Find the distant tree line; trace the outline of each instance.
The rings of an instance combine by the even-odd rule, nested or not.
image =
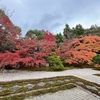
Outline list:
[[[71,40],[71,39],[83,36],[91,34],[92,35],[99,35],[100,37],[100,26],[95,25],[91,25],[91,27],[86,29],[84,28],[83,27],[81,24],[77,24],[75,27],[69,28],[71,27],[67,24],[66,23],[64,30],[63,28],[63,33],[61,33],[61,32],[56,34],[55,37],[56,35],[56,42],[58,43],[63,42],[64,39]],[[37,39],[39,40],[43,38],[43,33],[44,35],[45,30],[41,29],[43,30],[34,29],[36,30],[31,30],[27,31],[26,36],[26,37],[30,37],[30,35],[31,35]]]
[[[68,24],[66,24],[64,30],[63,29],[63,34],[66,39],[70,39],[81,36],[90,35],[88,34],[95,35],[99,35],[100,37],[100,26],[95,25],[91,25],[91,27],[86,29],[85,30],[81,24],[79,24],[74,27],[70,28]]]

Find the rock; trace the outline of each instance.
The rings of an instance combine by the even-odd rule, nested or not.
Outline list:
[[[71,81],[67,79],[63,81],[68,82]]]
[[[50,84],[54,84],[56,82],[51,81],[47,82]]]
[[[30,84],[25,85],[27,86],[23,86],[30,89],[34,87],[36,85]]]
[[[4,91],[4,88],[0,87],[0,92]]]
[[[84,83],[80,82],[75,82],[80,85],[84,85]]]
[[[57,82],[63,83],[65,81],[59,80]]]
[[[36,85],[40,86],[43,86],[47,83],[41,82]]]
[[[96,88],[100,89],[99,85],[98,87],[97,85]]]
[[[87,88],[92,90],[99,91],[93,86],[86,85]]]
[[[16,86],[11,87],[10,90],[15,91],[22,87],[23,86],[14,85]]]
[[[75,79],[70,79],[72,81]]]

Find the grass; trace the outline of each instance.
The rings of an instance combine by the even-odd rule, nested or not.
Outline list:
[[[100,77],[100,74],[92,74],[99,77]]]
[[[31,67],[22,67],[17,70],[31,71],[49,71],[51,69],[48,67],[38,67],[40,68],[34,67],[35,68]]]
[[[100,67],[96,68],[96,67],[92,69],[97,70],[99,70],[100,72]]]
[[[0,82],[0,86],[2,86],[4,88],[9,88],[16,85],[22,86],[21,88],[16,91],[14,91],[8,90],[8,89],[2,92],[0,92],[0,97],[4,97],[2,98],[0,98],[0,100],[22,100],[27,97],[34,96],[47,93],[51,92],[55,92],[61,90],[61,89],[63,90],[72,88],[76,86],[76,85],[80,86],[85,89],[100,96],[100,94],[97,92],[100,91],[100,86],[100,85],[95,83],[84,80],[83,79],[72,76],[59,76],[57,77],[50,78],[36,79],[20,80],[14,81],[4,82]],[[98,90],[99,91],[95,91],[87,88],[86,85],[92,86],[96,87]],[[32,88],[30,89],[23,87],[28,84],[34,84],[35,86]],[[39,86],[37,85],[39,82],[42,82],[47,83],[43,86]],[[85,84],[78,84],[75,82],[81,82]],[[67,82],[66,82],[62,80],[66,80],[67,79],[71,81]],[[53,81],[54,83],[55,84],[51,84],[48,82]],[[62,81],[64,82],[59,82],[58,80]],[[35,92],[31,92],[34,90],[35,90]],[[12,96],[8,97],[10,96],[8,95],[14,95]],[[18,95],[16,94],[21,93]],[[99,88],[97,88],[98,86]]]
[[[76,87],[74,84],[70,84],[68,85],[64,85],[56,87],[51,88],[49,89],[36,91],[36,92],[27,93],[14,96],[10,97],[1,98],[0,100],[22,100],[26,98],[27,97],[33,96],[37,96],[41,94],[49,93],[53,93],[59,91],[59,87],[61,91],[62,90],[70,89]]]
[[[35,68],[31,67],[22,67],[17,70],[31,71],[57,71],[55,70],[54,69],[53,67],[38,67],[40,68],[34,67]],[[56,70],[58,71],[62,71],[63,70]],[[66,70],[66,68],[63,69]]]
[[[31,67],[22,67],[17,70],[31,71],[53,71],[55,70],[51,67],[38,67],[40,68],[34,67],[35,68]],[[69,66],[68,65],[64,67],[64,70],[76,69],[77,68],[78,69],[83,68],[87,68],[85,67],[81,67]]]

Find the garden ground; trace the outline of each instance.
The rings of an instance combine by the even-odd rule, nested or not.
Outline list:
[[[96,82],[96,83],[100,84],[100,77],[98,77],[92,74],[100,74],[100,71],[96,70],[92,70],[91,68],[85,68],[81,69],[74,69],[62,71],[54,72],[40,71],[23,71],[17,70],[17,72],[13,73],[2,73],[4,74],[0,73],[0,81],[10,81],[15,80],[30,79],[34,79],[45,78],[58,76],[62,76],[71,75],[84,79],[92,82]]]
[[[85,68],[83,69],[74,69],[63,71],[58,72],[54,72],[38,71],[34,72],[30,71],[23,71],[17,70],[17,72],[13,73],[0,73],[0,81],[6,82],[7,81],[17,80],[30,79],[38,79],[54,77],[59,76],[68,76],[70,75],[78,77],[86,80],[92,82],[96,83],[100,85],[100,77],[98,76],[93,75],[96,74],[100,74],[100,71],[94,70],[93,70],[90,68]],[[69,90],[60,91],[52,94],[45,94],[40,96],[34,97],[36,98],[30,97],[31,98],[26,98],[26,100],[54,100],[56,99],[59,100],[100,100],[100,98],[98,96],[94,95],[79,87],[75,87]],[[98,87],[98,92],[100,95],[100,87]],[[87,87],[91,89],[91,88],[91,86],[86,85]],[[77,83],[80,84],[84,84],[81,82]],[[40,82],[42,86],[44,84]],[[96,89],[97,88],[92,88],[92,89]],[[61,80],[58,82],[62,82]],[[54,96],[56,98],[54,99]]]

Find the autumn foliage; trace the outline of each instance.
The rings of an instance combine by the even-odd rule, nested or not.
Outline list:
[[[47,62],[46,58],[52,55],[52,52],[55,52],[58,58],[60,58],[63,62],[64,63],[71,65],[89,64],[89,65],[93,63],[92,60],[92,59],[96,54],[100,54],[100,37],[95,35],[94,36],[92,35],[84,36],[76,38],[69,40],[62,40],[64,41],[60,43],[56,43],[56,36],[48,31],[45,31],[43,35],[43,38],[38,40],[34,36],[30,35],[31,36],[22,38],[19,30],[13,24],[10,20],[8,16],[5,15],[0,13],[0,67],[4,66],[8,66],[15,67],[15,68],[19,66],[24,67],[37,67],[46,66]]]
[[[65,58],[65,62],[68,64],[92,64],[92,59],[94,55],[95,57],[96,53],[99,53],[100,51],[100,37],[98,36],[94,36],[91,35],[82,37],[76,38],[72,39],[74,40],[68,41],[63,42],[59,48],[57,48],[57,51],[56,49],[58,55],[62,58]]]

